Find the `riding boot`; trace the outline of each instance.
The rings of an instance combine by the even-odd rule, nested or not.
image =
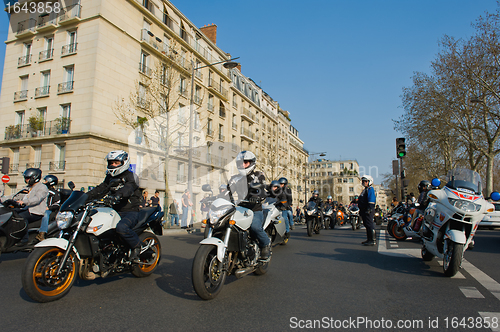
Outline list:
[[[268,261],[270,257],[270,254],[271,244],[270,244],[262,248],[261,247],[260,259],[258,260],[263,261]]]
[[[374,246],[375,244],[375,231],[374,229],[372,230],[367,230],[368,240],[365,244],[364,242],[363,245],[368,246]]]
[[[367,228],[366,230],[367,236],[367,240],[362,242],[363,245],[365,245],[371,241],[372,240],[372,236],[373,236],[372,232]]]

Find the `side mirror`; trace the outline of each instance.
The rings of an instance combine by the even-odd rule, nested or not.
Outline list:
[[[433,178],[435,179],[432,179],[431,184],[433,187],[439,187],[441,185],[441,181],[437,178]]]
[[[490,198],[494,201],[499,201],[500,199],[500,193],[496,192],[492,192],[490,196]]]
[[[68,181],[68,187],[72,190],[74,190],[75,186],[74,182],[70,181],[69,183]]]
[[[202,187],[202,191],[208,192],[212,191],[211,186],[208,184],[204,184]]]

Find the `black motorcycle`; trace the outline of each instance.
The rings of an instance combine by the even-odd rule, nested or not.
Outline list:
[[[323,226],[321,222],[321,218],[320,209],[314,201],[309,201],[306,206],[305,211],[306,218],[307,234],[310,238],[313,234],[313,232],[320,235],[320,231]]]
[[[335,212],[332,206],[328,205],[325,209],[324,214],[324,223],[325,229],[334,229],[336,223]]]

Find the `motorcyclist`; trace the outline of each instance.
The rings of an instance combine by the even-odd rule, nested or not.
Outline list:
[[[370,246],[374,246],[376,242],[376,237],[375,226],[373,221],[374,215],[374,211],[376,200],[375,191],[372,186],[373,182],[373,178],[369,175],[365,175],[361,177],[361,182],[364,188],[358,200],[358,206],[360,210],[360,215],[363,221],[367,234],[367,240],[362,242],[363,245]]]
[[[23,188],[27,193],[22,199],[16,201],[22,208],[18,211],[19,216],[23,218],[27,223],[29,223],[36,221],[42,218],[47,208],[47,197],[49,193],[47,186],[40,182],[42,174],[41,170],[37,168],[27,168],[23,174],[24,180],[28,187]],[[21,246],[25,245],[28,240],[28,232],[16,245]],[[4,202],[8,199],[12,199],[16,194],[1,198],[1,202]]]
[[[137,176],[129,170],[130,160],[128,153],[122,150],[110,151],[106,157],[107,163],[106,177],[103,182],[87,193],[89,200],[99,199],[107,195],[115,211],[117,211],[121,218],[116,227],[116,231],[125,242],[133,249],[130,256],[130,260],[134,263],[140,263],[139,256],[143,245],[138,236],[133,230],[138,221],[139,207],[141,200],[141,190],[139,189]],[[113,186],[118,182],[118,187]]]
[[[421,180],[418,186],[419,196],[417,201],[415,205],[416,209],[417,210],[413,213],[411,221],[409,226],[407,226],[409,230],[413,230],[416,218],[425,211],[430,201],[427,195],[427,194],[431,189],[431,183],[427,180]]]
[[[294,221],[293,223],[293,215],[291,210],[291,206],[293,201],[292,196],[292,192],[288,185],[288,181],[285,177],[281,177],[278,181],[281,188],[282,196],[278,199],[286,202],[281,205],[282,211],[282,215],[285,220],[286,226],[286,232],[288,233],[291,228],[293,230]]]
[[[263,172],[255,170],[256,166],[256,156],[250,151],[241,151],[236,158],[236,163],[239,173],[231,177],[228,186],[229,194],[232,198],[234,193],[238,195],[238,201],[244,200],[249,202],[244,205],[253,211],[253,216],[252,223],[250,227],[250,233],[252,237],[256,239],[261,249],[261,253],[260,260],[267,261],[270,256],[270,240],[263,228],[264,215],[262,208],[262,201],[267,195],[265,188],[265,176]]]
[[[61,201],[59,191],[55,187],[58,183],[58,178],[54,175],[49,175],[44,176],[43,182],[47,187],[49,192],[47,199],[47,208],[42,219],[41,225],[38,231],[35,241],[38,242],[43,241],[48,230],[48,225],[51,218],[55,213],[59,210]]]
[[[326,200],[324,204],[324,207],[325,211],[330,207],[333,209],[331,210],[335,210],[335,205],[334,203],[331,195],[329,195]],[[326,230],[329,227],[326,224],[324,226]]]
[[[320,214],[320,225],[322,225],[324,224],[323,207],[323,202],[321,198],[319,196],[319,192],[318,190],[314,190],[312,195],[308,202],[312,202],[311,201],[315,202],[317,207]]]

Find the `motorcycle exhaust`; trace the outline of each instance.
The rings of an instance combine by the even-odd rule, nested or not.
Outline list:
[[[233,274],[235,275],[237,279],[241,278],[253,272],[256,269],[253,267],[248,267],[246,268],[239,269]]]

